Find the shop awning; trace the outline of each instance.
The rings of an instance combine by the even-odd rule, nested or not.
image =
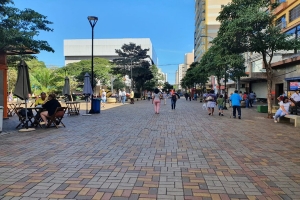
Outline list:
[[[287,81],[300,80],[300,77],[292,77],[290,78],[285,78],[286,82]]]

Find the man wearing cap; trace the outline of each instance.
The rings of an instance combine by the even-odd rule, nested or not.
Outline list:
[[[35,106],[42,105],[46,102],[46,93],[44,92],[42,92],[40,96],[42,96],[35,101]]]

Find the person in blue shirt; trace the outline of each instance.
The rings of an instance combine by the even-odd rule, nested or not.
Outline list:
[[[234,94],[231,95],[230,100],[232,104],[233,110],[233,118],[236,118],[236,109],[238,112],[238,118],[241,119],[241,106],[240,101],[241,103],[242,99],[238,93],[238,92],[239,91],[235,90]]]

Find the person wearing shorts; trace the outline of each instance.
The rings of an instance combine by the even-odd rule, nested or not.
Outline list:
[[[106,93],[104,89],[102,89],[102,93],[101,97],[102,103],[102,107],[105,107],[106,99]]]
[[[209,115],[213,115],[215,106],[216,106],[216,98],[217,100],[215,93],[214,95],[214,90],[211,90],[207,96],[206,99],[207,103],[208,113]]]
[[[223,113],[223,108],[224,100],[223,95],[220,95],[218,99],[217,98],[217,103],[219,111],[219,116],[224,116]]]

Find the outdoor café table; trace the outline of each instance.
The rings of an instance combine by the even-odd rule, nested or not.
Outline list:
[[[67,110],[67,114],[72,115],[79,115],[80,106],[80,102],[75,102],[77,101],[72,102],[68,101],[70,102],[66,102]]]

